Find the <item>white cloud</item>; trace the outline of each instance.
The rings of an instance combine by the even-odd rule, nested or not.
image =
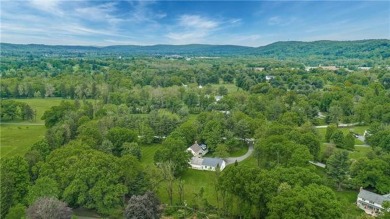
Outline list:
[[[214,31],[219,28],[221,23],[215,20],[197,15],[190,15],[182,15],[178,18],[177,23],[174,27],[176,31],[172,31],[165,35],[170,41],[169,43],[178,44],[200,43],[204,42],[206,37],[207,37]]]
[[[278,16],[275,16],[268,19],[268,25],[278,25],[282,23],[282,19]]]
[[[284,18],[279,16],[273,16],[268,19],[267,24],[271,26],[287,26],[294,23],[295,22],[299,20],[295,17]]]
[[[242,20],[240,19],[232,19],[228,21],[228,23],[233,24],[241,24]]]
[[[205,32],[180,32],[172,33],[172,32],[165,35],[171,40],[173,40],[169,43],[176,44],[186,44],[197,43],[201,43],[205,40],[204,39],[208,34]]]
[[[52,14],[58,15],[60,16],[64,15],[64,12],[60,9],[59,5],[61,4],[61,0],[30,0],[29,2],[32,7],[39,10]]]
[[[196,15],[182,15],[179,19],[179,25],[186,28],[205,29],[212,29],[218,27],[218,22],[212,20],[207,18]]]
[[[130,5],[132,6],[132,10],[129,11],[127,21],[138,23],[148,22],[151,23],[157,23],[156,20],[161,19],[167,16],[167,14],[162,12],[152,10],[150,6],[154,4],[156,2],[152,1],[129,1]]]
[[[106,3],[98,5],[86,7],[80,7],[75,9],[75,16],[77,16],[84,19],[90,20],[95,22],[98,21],[102,21],[107,22],[111,24],[115,24],[124,20],[112,15],[115,13],[116,9],[116,3],[112,2],[108,3]]]

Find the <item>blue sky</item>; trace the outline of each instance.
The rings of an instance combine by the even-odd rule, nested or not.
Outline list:
[[[250,46],[260,46],[279,41],[295,40],[300,41],[329,40],[389,39],[390,39],[390,1],[236,1],[190,1],[186,0],[174,1],[111,1],[95,0],[91,1],[73,0],[1,0],[1,42],[28,44],[32,43],[58,45],[92,45],[96,46],[117,45],[189,44],[194,43],[243,45]]]

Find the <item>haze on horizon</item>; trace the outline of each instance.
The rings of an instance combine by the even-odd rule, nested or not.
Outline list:
[[[250,46],[260,46],[279,41],[351,40],[374,39],[390,39],[390,1],[246,1],[242,2],[234,1],[106,1],[94,0],[90,1],[72,0],[32,0],[20,1],[2,0],[0,9],[1,15],[1,42],[5,43],[63,45],[88,45],[97,46],[118,45],[193,44],[224,44]]]

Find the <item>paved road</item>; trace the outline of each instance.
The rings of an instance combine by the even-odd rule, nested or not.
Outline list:
[[[224,159],[226,163],[226,166],[232,164],[236,162],[234,161],[240,162],[248,158],[253,153],[254,149],[253,143],[249,143],[249,147],[247,153],[242,156],[238,157],[229,157]]]

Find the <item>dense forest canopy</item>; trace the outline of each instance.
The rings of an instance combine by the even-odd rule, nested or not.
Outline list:
[[[190,216],[224,218],[349,218],[363,215],[355,206],[357,190],[361,187],[379,194],[388,194],[390,190],[390,99],[389,40],[365,40],[344,42],[322,41],[308,43],[300,42],[281,42],[258,48],[231,46],[190,45],[182,46],[122,46],[102,47],[23,45],[1,44],[1,122],[33,122],[42,118],[46,136],[30,146],[25,156],[8,156],[1,159],[1,217],[59,217],[69,218],[73,209],[85,208],[111,218],[131,218],[146,215],[150,218],[159,218],[161,214],[184,218]],[[195,142],[206,143],[211,157],[235,157],[243,151],[251,150],[251,154],[245,161],[232,163],[222,171],[208,172],[189,169],[190,154],[185,150]],[[36,118],[36,110],[22,100],[41,99],[51,101],[53,97],[64,101],[47,109],[41,118]],[[326,170],[310,165],[309,161],[326,163]],[[360,135],[352,129],[341,127],[350,124],[361,130]],[[55,206],[56,214],[43,210],[48,205]],[[365,140],[356,139],[365,132]],[[254,143],[247,143],[247,139],[254,139]],[[41,216],[42,212],[53,215]]]

